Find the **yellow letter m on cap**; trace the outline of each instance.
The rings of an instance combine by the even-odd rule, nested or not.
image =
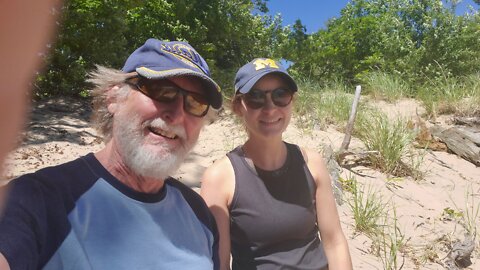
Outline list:
[[[255,70],[259,70],[267,67],[267,66],[271,68],[276,68],[278,69],[279,67],[274,60],[266,58],[264,59],[257,59],[255,62],[254,60]]]

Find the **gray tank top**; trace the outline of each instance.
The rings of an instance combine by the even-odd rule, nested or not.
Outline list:
[[[235,175],[235,189],[230,210],[230,225],[232,261],[232,270],[248,270],[252,269],[271,270],[288,269],[311,270],[327,269],[327,260],[321,243],[318,236],[318,230],[316,222],[315,197],[315,182],[305,162],[298,146],[286,143],[287,149],[287,158],[285,163],[280,169],[273,171],[264,171],[258,168],[254,170],[246,161],[241,147],[236,148],[227,154],[233,166]]]

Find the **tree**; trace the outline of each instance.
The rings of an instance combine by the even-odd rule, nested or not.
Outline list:
[[[62,9],[61,25],[58,36],[50,55],[45,59],[48,63],[45,73],[38,76],[36,83],[36,95],[39,97],[58,94],[77,94],[85,89],[84,79],[87,71],[93,68],[95,63],[116,67],[121,67],[122,59],[129,53],[129,49],[126,45],[127,41],[124,35],[127,25],[124,15],[130,6],[134,4],[133,1],[117,0],[108,2],[100,0],[89,0],[83,1],[73,0],[66,1]]]
[[[261,56],[273,57],[275,53],[277,35],[282,33],[281,21],[261,13],[267,10],[265,0],[230,0],[152,0],[148,1],[134,0],[71,0],[65,2],[62,12],[62,25],[56,42],[50,56],[46,58],[47,64],[46,72],[38,76],[36,83],[38,97],[60,94],[68,94],[77,95],[87,88],[84,82],[86,74],[97,64],[121,68],[127,56],[150,37],[167,40],[183,40],[188,42],[198,50],[210,66],[214,77],[222,83],[232,81],[234,70],[253,58]],[[255,9],[258,13],[254,14]]]
[[[457,76],[479,71],[478,63],[480,55],[478,37],[479,17],[478,13],[459,16],[455,15],[455,1],[447,1],[452,8],[436,0],[353,0],[342,10],[340,18],[329,21],[326,29],[319,30],[308,38],[309,54],[296,60],[292,68],[295,73],[321,80],[339,78],[346,81],[355,82],[373,70],[379,70],[400,75],[412,82],[421,82],[427,77],[431,78],[442,74]]]

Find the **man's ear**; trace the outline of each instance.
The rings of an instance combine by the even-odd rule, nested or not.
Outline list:
[[[118,85],[115,85],[108,90],[106,94],[107,96],[107,108],[110,114],[115,114],[118,109],[119,97],[118,92],[120,88]]]

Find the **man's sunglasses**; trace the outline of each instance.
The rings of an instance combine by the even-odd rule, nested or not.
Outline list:
[[[281,88],[276,89],[268,91],[263,91],[256,89],[252,89],[247,93],[241,96],[243,99],[247,106],[252,109],[259,109],[265,106],[267,102],[267,93],[271,93],[271,99],[274,104],[279,107],[284,107],[291,103],[293,96],[293,91],[287,89]]]
[[[159,102],[166,103],[170,103],[174,101],[179,94],[183,95],[183,108],[185,112],[197,117],[202,117],[206,115],[210,105],[205,96],[201,94],[182,89],[172,82],[166,79],[155,79],[155,80],[138,77],[134,77],[126,80],[125,82],[135,87],[139,91],[150,98]]]

